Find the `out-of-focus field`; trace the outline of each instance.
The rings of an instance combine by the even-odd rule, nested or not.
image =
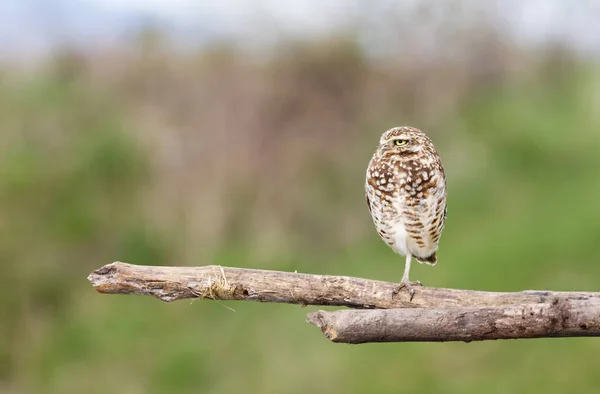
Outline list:
[[[364,171],[381,133],[390,126],[407,124],[422,128],[432,136],[445,163],[449,195],[448,218],[436,268],[414,265],[411,276],[431,286],[510,291],[529,289],[600,291],[600,110],[600,74],[596,63],[557,46],[524,49],[483,33],[478,45],[463,38],[447,51],[458,55],[427,59],[408,52],[378,59],[368,57],[349,35],[304,42],[283,42],[266,57],[255,57],[224,44],[189,54],[174,53],[151,36],[125,49],[90,54],[63,51],[35,70],[0,69],[0,390],[6,393],[304,393],[308,392],[375,393],[427,393],[594,392],[600,385],[598,339],[565,339],[426,344],[334,345],[303,320],[312,307],[199,301],[165,304],[151,298],[97,295],[85,279],[90,271],[114,260],[153,265],[220,265],[357,276],[394,281],[401,277],[404,262],[377,238],[364,201]]]

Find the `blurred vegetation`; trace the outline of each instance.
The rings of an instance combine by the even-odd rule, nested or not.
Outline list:
[[[478,46],[459,40],[446,50],[470,54],[426,61],[408,52],[372,58],[350,34],[313,41],[285,41],[264,58],[254,57],[224,43],[192,54],[173,53],[154,36],[124,50],[89,54],[64,50],[38,70],[5,69],[0,76],[0,313],[0,391],[10,393],[192,393],[414,392],[477,393],[593,391],[600,383],[595,362],[600,346],[593,338],[436,344],[332,345],[303,320],[308,309],[279,305],[228,304],[235,312],[213,302],[163,304],[150,298],[97,296],[85,279],[89,271],[116,259],[138,264],[193,265],[213,264],[359,276],[398,281],[404,263],[378,239],[367,212],[363,192],[364,170],[381,132],[394,125],[409,124],[423,128],[433,137],[443,158],[449,182],[448,224],[441,241],[440,262],[434,269],[416,265],[411,275],[431,286],[510,291],[538,289],[599,291],[600,266],[595,248],[600,234],[600,133],[600,74],[596,63],[555,45],[535,50],[514,47],[495,34],[482,35],[484,43]]]

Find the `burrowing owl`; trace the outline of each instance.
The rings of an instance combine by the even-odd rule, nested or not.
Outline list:
[[[417,128],[403,126],[389,129],[380,138],[379,145],[370,162],[366,174],[366,199],[373,220],[379,234],[385,243],[397,253],[406,257],[404,274],[400,283],[392,295],[397,294],[401,288],[406,287],[412,300],[414,293],[413,285],[420,285],[419,281],[409,282],[410,263],[413,256],[418,262],[433,265],[437,263],[437,249],[446,218],[446,179],[440,158],[433,143],[426,134]]]

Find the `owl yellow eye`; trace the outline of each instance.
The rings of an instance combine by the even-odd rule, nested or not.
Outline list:
[[[397,146],[401,146],[406,145],[408,141],[407,140],[397,139],[398,140],[394,140],[394,144]]]

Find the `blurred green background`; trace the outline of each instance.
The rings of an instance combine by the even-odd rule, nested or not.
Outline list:
[[[600,385],[598,366],[600,342],[592,338],[507,341],[472,343],[342,345],[329,343],[304,317],[316,307],[200,301],[165,304],[149,297],[97,295],[86,279],[90,271],[115,260],[148,265],[221,265],[400,280],[404,261],[384,245],[375,232],[364,201],[363,183],[366,166],[381,133],[393,125],[419,126],[433,138],[444,162],[448,179],[448,219],[435,268],[415,265],[410,276],[430,286],[503,291],[534,289],[600,291],[600,267],[597,249],[600,239],[600,71],[595,54],[574,49],[554,34],[538,43],[524,45],[489,14],[469,11],[470,2],[452,2],[439,17],[436,6],[370,13],[334,31],[306,36],[282,36],[259,50],[236,40],[219,40],[192,50],[179,50],[160,30],[148,25],[114,48],[57,47],[31,67],[10,61],[2,62],[0,75],[0,393],[303,393],[307,392],[438,393],[595,392]]]

